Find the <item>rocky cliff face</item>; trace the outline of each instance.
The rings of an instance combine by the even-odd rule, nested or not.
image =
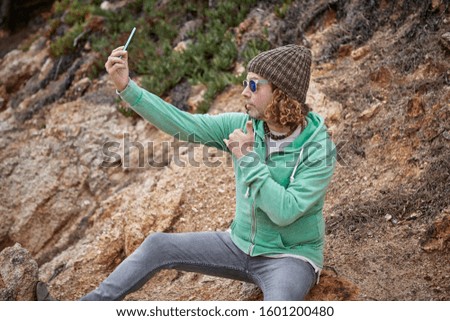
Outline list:
[[[295,0],[282,21],[274,16],[272,6],[253,10],[236,32],[242,42],[268,28],[273,46],[288,42],[303,42],[311,47],[316,58],[308,101],[313,109],[324,116],[338,146],[339,164],[328,194],[325,209],[327,232],[326,265],[321,282],[312,292],[310,300],[379,299],[383,300],[450,299],[449,278],[450,192],[449,63],[445,32],[449,27],[448,6],[444,1],[429,1],[422,8],[409,0],[395,6],[381,0],[374,8],[363,7],[359,1],[321,1],[315,5]],[[140,118],[125,116],[116,109],[119,104],[106,74],[94,79],[87,78],[97,55],[86,49],[77,55],[54,59],[48,53],[48,42],[42,30],[40,37],[34,38],[28,50],[18,49],[9,51],[0,62],[0,214],[0,299],[5,300],[34,300],[33,286],[38,279],[48,282],[53,295],[62,300],[75,300],[94,288],[153,231],[176,232],[228,229],[234,213],[234,180],[229,157],[218,151],[175,141]],[[232,300],[261,299],[261,292],[252,285],[191,273],[163,270],[139,291],[126,298],[130,300]],[[231,86],[214,101],[209,113],[244,111],[239,88]],[[372,26],[373,21],[369,9],[379,12],[378,25]],[[199,100],[192,92],[185,103]]]

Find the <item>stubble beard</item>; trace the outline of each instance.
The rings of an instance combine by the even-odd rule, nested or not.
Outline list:
[[[249,108],[249,104],[245,104],[245,108],[246,112],[249,116],[251,118],[259,120],[264,120],[264,115],[260,115],[262,114],[256,109],[254,105],[251,105]]]

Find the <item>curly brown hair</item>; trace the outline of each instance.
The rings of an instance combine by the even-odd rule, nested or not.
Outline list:
[[[303,104],[294,99],[288,97],[286,93],[272,84],[273,92],[273,96],[272,100],[267,107],[265,111],[265,118],[270,120],[280,125],[289,127],[292,129],[296,128],[300,125],[304,126],[306,122],[305,118],[310,110],[309,106],[305,103]]]

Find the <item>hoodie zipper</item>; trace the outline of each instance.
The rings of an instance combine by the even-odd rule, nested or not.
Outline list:
[[[253,200],[252,207],[252,216],[251,233],[251,237],[250,241],[251,243],[249,248],[248,255],[251,255],[254,247],[255,246],[256,228],[256,215],[254,207],[254,202]]]
[[[256,222],[255,203],[255,199],[252,200],[251,217],[251,232],[250,243],[251,243],[248,251],[248,255],[251,255],[253,250],[255,246],[256,230]],[[250,187],[248,187],[247,190],[246,197],[249,197],[250,189]],[[256,130],[254,130],[254,141],[256,144]]]

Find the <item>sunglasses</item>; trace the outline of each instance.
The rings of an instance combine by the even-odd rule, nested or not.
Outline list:
[[[248,80],[244,80],[243,82],[244,90],[248,85],[249,87],[251,92],[256,92],[258,83],[259,84],[267,84],[268,82],[268,80],[263,79],[253,80],[254,79],[247,81]]]

